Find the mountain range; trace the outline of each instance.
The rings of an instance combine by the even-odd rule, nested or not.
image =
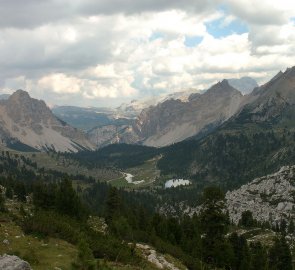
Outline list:
[[[91,141],[99,147],[114,143],[129,143],[141,144],[149,146],[160,147],[172,144],[187,139],[191,137],[204,135],[213,130],[236,113],[245,98],[240,91],[232,87],[228,80],[224,80],[214,85],[206,91],[198,93],[192,91],[180,92],[163,97],[157,100],[149,100],[146,102],[138,102],[134,101],[128,106],[124,105],[119,107],[120,115],[127,118],[131,110],[133,116],[137,114],[136,118],[132,120],[128,123],[127,121],[119,125],[115,123],[96,127],[89,131],[89,137]],[[240,80],[231,80],[237,84],[239,83],[239,88],[246,92],[249,87],[249,80],[252,84],[252,91],[257,85],[256,81],[250,78],[246,79],[247,85],[244,85],[245,77]]]
[[[267,83],[259,87],[253,79],[247,78],[224,80],[217,83],[204,92],[198,93],[193,89],[164,96],[160,96],[157,100],[133,101],[128,105],[124,104],[116,109],[102,108],[82,108],[71,106],[53,107],[53,114],[43,101],[37,100],[30,97],[27,92],[19,90],[10,96],[6,96],[0,101],[1,119],[1,136],[2,144],[11,147],[18,145],[25,145],[38,150],[53,149],[57,151],[67,151],[74,152],[86,149],[91,150],[115,143],[142,144],[147,146],[160,147],[167,146],[190,139],[200,139],[220,127],[237,123],[250,124],[246,121],[260,121],[264,123],[281,115],[282,110],[293,103],[294,68],[279,73]],[[244,95],[240,92],[246,93],[251,90],[255,89],[249,94]]]

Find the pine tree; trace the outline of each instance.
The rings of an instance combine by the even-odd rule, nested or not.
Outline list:
[[[288,232],[289,234],[293,234],[295,232],[295,228],[293,219],[291,219],[288,227]]]
[[[224,209],[225,208],[224,201],[224,195],[220,189],[213,187],[209,187],[204,190],[203,199],[203,209],[201,212],[200,218],[202,230],[205,235],[202,239],[202,243],[203,259],[207,263],[215,265],[219,267],[228,267],[232,264],[233,256],[233,252],[231,246],[225,238],[225,234],[227,233],[228,229],[227,218]]]
[[[72,269],[75,270],[95,270],[96,268],[96,263],[91,250],[88,244],[83,237],[81,239],[78,245],[78,253],[76,261],[72,265]]]
[[[120,197],[118,193],[118,190],[114,187],[113,187],[109,189],[108,195],[106,201],[105,213],[105,217],[107,224],[111,224],[112,221],[116,215],[119,215],[120,205]]]
[[[229,240],[232,246],[234,253],[233,269],[240,270],[248,270],[250,266],[250,258],[249,249],[247,244],[247,240],[242,236],[238,236],[237,233],[233,233],[229,238]]]
[[[4,212],[6,210],[5,205],[5,198],[4,197],[1,193],[0,191],[0,212]]]
[[[263,247],[260,242],[256,242],[258,243],[252,243],[250,244],[251,260],[250,270],[258,270],[256,269],[262,270],[266,270],[267,268],[267,255],[266,251]]]
[[[284,236],[279,238],[275,239],[275,242],[271,248],[269,252],[269,270],[278,270],[276,269],[283,270],[292,270],[292,257],[289,246],[286,241]]]

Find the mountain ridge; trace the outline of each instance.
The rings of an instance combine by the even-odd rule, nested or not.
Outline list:
[[[2,144],[10,146],[18,142],[36,149],[41,150],[51,149],[57,151],[71,151],[75,152],[84,149],[95,149],[82,132],[68,125],[54,116],[44,101],[31,98],[27,92],[23,90],[17,90],[6,100],[2,100],[0,104],[0,124],[1,128],[0,135],[2,139]]]

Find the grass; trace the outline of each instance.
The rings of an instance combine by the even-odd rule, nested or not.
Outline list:
[[[157,161],[158,161],[160,157],[157,157],[147,161],[142,165],[136,167],[130,168],[125,171],[125,173],[129,173],[133,175],[134,176],[132,180],[135,181],[139,181],[144,180],[144,182],[139,184],[131,184],[126,181],[124,176],[114,179],[110,180],[109,183],[116,187],[121,188],[121,187],[134,189],[147,187],[152,185],[157,181],[160,176],[160,172],[157,168]]]
[[[77,251],[76,247],[62,240],[53,238],[43,239],[39,239],[38,237],[30,235],[24,235],[20,227],[12,221],[8,214],[0,214],[0,224],[1,228],[0,233],[0,254],[5,254],[15,255],[29,262],[33,269],[36,270],[58,269],[59,268],[64,270],[71,269],[71,264],[75,259],[77,255]],[[4,239],[8,240],[9,244],[2,243]]]

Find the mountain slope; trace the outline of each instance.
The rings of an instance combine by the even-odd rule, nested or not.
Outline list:
[[[249,77],[241,77],[243,78],[235,79],[228,79],[228,81],[230,85],[238,90],[243,94],[248,94],[252,92],[254,88],[258,87],[258,85],[256,81],[253,78]]]
[[[136,121],[134,128],[137,134],[142,138],[144,145],[161,147],[184,140],[201,132],[205,132],[214,128],[224,122],[237,112],[243,97],[239,91],[231,87],[225,79],[210,88],[209,90],[202,94],[190,98],[189,102],[182,102],[179,100],[169,100],[156,106],[143,111],[139,116]]]
[[[243,211],[251,211],[253,214],[253,218],[261,222],[267,221],[275,225],[280,223],[282,219],[286,220],[287,222],[294,217],[295,200],[294,196],[295,192],[295,166],[287,166],[281,168],[279,171],[273,174],[258,178],[243,186],[238,189],[226,194],[227,206],[231,220],[236,224],[237,224],[241,217]]]
[[[294,107],[295,101],[295,67],[277,76],[266,84],[258,88],[246,97],[243,107],[231,118],[222,125],[214,132],[208,136],[200,140],[183,142],[167,148],[163,158],[159,161],[158,165],[163,174],[174,174],[180,177],[190,177],[199,183],[207,184],[212,183],[219,184],[228,189],[229,188],[237,187],[257,177],[265,175],[273,172],[285,165],[295,165],[295,111]]]
[[[43,101],[34,99],[29,96],[28,93],[22,90],[18,90],[9,97],[8,100],[2,100],[0,103],[0,135],[3,145],[12,146],[18,143],[26,145],[39,150],[48,149],[52,149],[63,152],[67,151],[71,151],[75,152],[82,149],[93,149],[92,145],[86,138],[82,132],[68,125],[55,117]]]

